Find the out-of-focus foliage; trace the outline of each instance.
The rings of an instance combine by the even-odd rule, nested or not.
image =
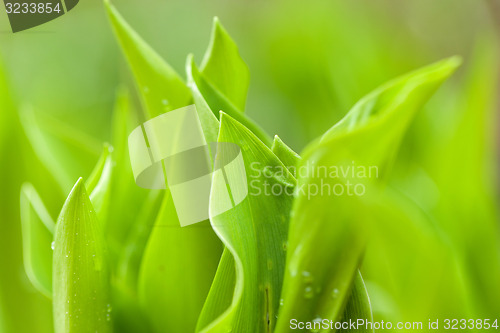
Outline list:
[[[113,2],[130,24],[111,8],[111,22],[120,43],[116,42],[102,3],[83,1],[67,16],[19,34],[0,33],[0,188],[0,238],[0,333],[54,332],[53,315],[65,317],[64,301],[75,302],[68,312],[91,308],[83,317],[63,322],[56,318],[56,332],[111,316],[102,326],[117,332],[219,331],[248,323],[263,332],[269,327],[285,333],[286,319],[279,319],[281,276],[268,273],[284,269],[282,247],[288,248],[287,272],[296,265],[305,271],[301,284],[321,276],[322,290],[299,306],[284,296],[283,317],[296,315],[305,319],[367,317],[372,307],[374,320],[425,321],[430,318],[493,318],[500,312],[500,251],[498,203],[498,143],[499,35],[491,0],[456,0],[306,1],[213,1],[208,5],[197,0],[145,1],[117,0]],[[359,99],[384,82],[420,66],[459,53],[464,61],[462,69],[432,97],[410,125],[398,151],[394,145],[385,146],[392,166],[383,172],[385,187],[375,187],[378,195],[367,202],[348,202],[339,213],[329,201],[317,206],[327,207],[333,216],[347,216],[331,233],[307,225],[297,231],[297,221],[321,213],[321,209],[295,209],[290,243],[282,244],[288,226],[290,198],[247,202],[243,213],[227,214],[210,229],[209,224],[179,228],[169,194],[141,189],[134,182],[128,156],[127,135],[146,118],[195,102],[208,141],[216,141],[217,136],[247,146],[247,158],[265,158],[288,168],[304,162],[287,146],[299,151],[343,117]],[[51,219],[55,220],[76,180],[82,176],[87,180],[88,197],[80,180],[76,187],[86,207],[92,202],[96,215],[75,209],[68,217],[68,202],[58,220],[85,220],[69,227],[93,230],[86,239],[58,239],[69,248],[85,249],[79,242],[100,238],[94,230],[103,230],[106,247],[80,253],[107,256],[103,267],[110,274],[96,275],[88,259],[61,270],[64,254],[47,248],[52,236]],[[93,308],[54,281],[59,291],[52,307],[50,267],[54,259],[57,280],[69,280],[68,273],[86,271],[82,278],[100,290],[100,306]],[[302,154],[305,159],[338,156],[337,146],[328,147],[328,137],[353,128],[377,103],[367,102],[354,117],[335,126],[315,149],[309,148]],[[292,254],[301,241],[348,260],[349,270],[337,275],[318,257],[304,256],[307,269]],[[348,223],[350,207],[370,224],[358,241],[333,244],[300,237],[315,234],[325,238],[362,230]],[[420,106],[410,87],[390,106],[408,111]],[[271,210],[287,224],[281,230],[269,230],[258,222]],[[321,300],[341,275],[345,284],[333,296],[343,302]],[[304,285],[287,282],[283,295],[292,295]],[[218,16],[237,43],[238,48],[217,19],[211,33],[209,26],[214,16]],[[382,143],[375,137],[366,139],[375,154]],[[353,248],[351,261],[342,256],[343,250]],[[277,242],[278,250],[265,242],[268,236]],[[390,137],[397,128],[387,127],[383,134]],[[226,112],[219,132],[220,108]],[[8,31],[7,20],[1,20],[0,29]],[[274,144],[267,133],[280,134]],[[289,179],[301,178],[290,169]],[[202,58],[210,33],[213,38]],[[242,229],[255,237],[241,236]],[[204,59],[198,68],[194,59]],[[297,199],[294,207],[306,204]]]

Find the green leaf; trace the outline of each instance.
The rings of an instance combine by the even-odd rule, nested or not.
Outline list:
[[[224,313],[231,305],[236,284],[236,276],[234,259],[230,251],[225,247],[218,268],[205,303],[198,319],[196,330],[197,333],[202,330]]]
[[[112,332],[109,276],[109,272],[104,240],[102,236],[97,218],[85,189],[83,181],[81,177],[74,186],[65,203],[59,216],[55,233],[55,244],[53,260],[53,302],[55,333],[103,332]]]
[[[358,272],[355,279],[343,316],[346,321],[350,319],[354,321],[358,319],[368,320],[372,319],[371,308],[368,295],[360,272]],[[287,167],[295,176],[296,168],[302,158],[290,148],[276,135],[274,139],[272,149],[273,151]]]
[[[500,68],[499,58],[500,52],[497,45],[481,38],[475,47],[460,95],[455,106],[451,112],[458,118],[450,139],[444,142],[443,148],[430,157],[432,171],[441,191],[439,216],[442,227],[450,236],[458,248],[463,249],[465,272],[469,276],[471,293],[475,299],[470,301],[478,313],[491,316],[500,311],[498,300],[500,296],[500,287],[498,283],[500,277],[499,224],[500,214],[498,202],[498,93],[499,81],[498,72]]]
[[[268,134],[257,124],[243,113],[225,96],[212,85],[209,81],[199,70],[196,65],[192,56],[189,56],[186,66],[186,70],[190,89],[195,97],[197,93],[206,103],[215,116],[219,118],[219,111],[225,112],[248,128],[261,140],[268,146],[271,146],[272,141]]]
[[[272,332],[279,305],[279,297],[285,260],[285,252],[289,213],[292,202],[292,196],[284,194],[279,196],[251,193],[233,208],[215,217],[212,212],[218,211],[220,203],[227,197],[227,188],[223,177],[214,177],[210,202],[211,224],[219,237],[233,256],[236,270],[236,282],[231,306],[201,331],[204,332],[244,332]],[[242,170],[227,168],[226,172],[232,194],[242,191],[239,177],[244,176],[248,179],[256,180],[258,184],[253,184],[262,192],[266,182],[293,189],[295,179],[272,152],[248,129],[224,113],[221,113],[221,124],[218,142],[234,143],[243,148],[242,153],[246,174],[241,174]],[[205,308],[204,312],[218,313],[220,309],[216,301],[208,298],[207,303],[213,305],[216,310]],[[265,166],[277,167],[284,171],[280,174],[270,174],[265,171]],[[233,288],[229,277],[226,288]],[[216,293],[212,292],[209,297],[220,297]],[[220,301],[224,302],[227,298],[223,297]]]
[[[110,192],[109,197],[113,199],[108,201],[106,221],[101,221],[104,227],[104,233],[107,237],[108,247],[110,254],[113,258],[113,262],[119,258],[124,247],[130,231],[137,220],[137,216],[140,212],[143,203],[149,192],[148,190],[138,187],[134,180],[128,149],[128,134],[138,125],[137,114],[131,106],[129,94],[127,90],[123,87],[118,87],[116,95],[116,99],[112,117],[111,142],[113,149],[111,157],[113,167],[111,177]]]
[[[51,300],[44,296],[35,289],[29,281],[24,271],[22,223],[20,219],[20,190],[24,182],[28,179],[35,181],[38,188],[48,189],[52,196],[44,200],[45,205],[50,206],[56,202],[61,194],[50,175],[33,153],[29,143],[26,138],[19,120],[19,114],[11,94],[10,83],[6,72],[0,58],[0,128],[0,160],[4,161],[0,178],[2,191],[0,203],[0,210],[2,214],[0,225],[0,233],[2,237],[0,244],[0,260],[3,272],[0,276],[0,332],[37,332],[44,333],[53,331]]]
[[[290,224],[289,249],[283,292],[284,305],[281,309],[276,332],[287,332],[290,318],[300,321],[311,321],[318,317],[335,321],[340,319],[349,295],[351,285],[361,262],[372,217],[370,213],[372,203],[378,195],[379,170],[386,173],[404,134],[415,113],[448,76],[455,70],[460,62],[455,58],[451,58],[411,73],[388,83],[365,97],[338,123],[319,140],[306,148],[298,170],[298,193],[293,208],[293,217]],[[365,191],[359,195],[353,192],[349,195],[349,184],[361,187]],[[364,176],[358,177],[359,173],[349,172],[351,167],[364,170]],[[331,170],[341,170],[332,176]],[[322,168],[329,172],[319,173]]]
[[[24,264],[27,275],[33,285],[42,293],[49,298],[52,297],[52,249],[51,249],[55,224],[45,207],[37,192],[31,184],[25,182],[21,189],[21,218],[23,237],[23,246]]]
[[[40,112],[36,113],[30,106],[24,106],[20,111],[20,120],[27,137],[37,156],[58,183],[63,193],[67,193],[73,184],[73,179],[79,175],[87,173],[92,167],[91,160],[95,157],[99,155],[100,145],[95,139],[84,133],[74,128]]]
[[[161,208],[150,236],[142,261],[139,279],[139,300],[153,327],[156,332],[193,332],[204,302],[209,291],[222,251],[222,246],[207,221],[181,228],[170,192],[167,190]]]
[[[160,190],[154,191],[152,190],[143,204],[137,218],[137,220],[129,234],[122,252],[117,274],[124,286],[129,289],[129,293],[136,293],[138,279],[142,258],[156,219],[160,211],[164,198],[164,193]]]
[[[388,321],[411,321],[417,318],[429,318],[444,310],[464,318],[474,317],[467,298],[469,291],[462,277],[461,262],[447,234],[443,232],[429,214],[411,200],[388,186],[378,197],[371,213],[377,226],[371,229],[370,240],[363,263],[364,277],[369,284],[368,288],[372,301],[373,309],[377,321],[382,319]]]
[[[366,287],[360,272],[358,270],[358,274],[355,277],[353,285],[350,296],[344,311],[343,320],[341,321],[357,321],[358,319],[363,320],[366,322],[372,322],[373,318],[371,306],[369,297],[367,292]],[[369,330],[366,326],[358,329],[343,329],[339,331],[343,332],[374,332],[374,329]]]
[[[349,135],[356,131],[371,131],[383,126],[390,127],[387,123],[391,122],[390,131],[385,137],[392,135],[402,135],[416,113],[428,100],[444,81],[454,72],[461,62],[460,58],[453,57],[422,68],[396,79],[390,81],[361,99],[349,112],[344,118],[323,135],[322,142],[342,135]],[[391,150],[396,151],[397,146]]]
[[[250,73],[248,68],[242,59],[235,43],[221,24],[218,18],[214,18],[212,33],[209,47],[206,52],[200,68],[201,73],[212,83],[215,88],[240,110],[244,110],[248,90]]]
[[[205,137],[207,143],[217,142],[218,133],[219,127],[219,123],[218,119],[215,114],[210,108],[199,89],[194,80],[192,71],[194,64],[194,59],[192,54],[189,54],[187,58],[186,65],[186,69],[188,80],[188,86],[191,90],[193,98],[203,130]],[[196,68],[193,69],[196,71]]]
[[[112,175],[114,167],[112,156],[113,147],[108,144],[104,144],[103,152],[89,179],[90,179],[88,190],[90,193],[90,199],[101,223],[106,223],[108,213],[112,181]]]
[[[300,160],[300,156],[289,147],[276,135],[271,148],[273,152],[283,163],[296,178],[295,170]]]
[[[97,185],[100,180],[107,163],[109,157],[113,149],[109,144],[105,143],[102,148],[102,152],[95,166],[87,180],[86,185],[87,190],[91,193],[95,189]]]
[[[144,105],[145,118],[146,120],[171,110],[179,108],[190,104],[191,95],[189,90],[183,81],[173,68],[169,65],[134,31],[109,1],[105,1],[105,4],[111,24],[119,41],[133,73]]]

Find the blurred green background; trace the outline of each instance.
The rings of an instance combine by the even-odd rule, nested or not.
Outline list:
[[[466,278],[457,272],[458,281],[439,281],[436,285],[450,283],[467,284],[471,278],[476,289],[467,304],[476,302],[485,314],[498,312],[500,264],[497,239],[498,163],[498,103],[500,4],[497,0],[416,0],[242,1],[146,0],[142,1],[114,0],[114,4],[139,34],[182,75],[187,53],[193,53],[198,64],[208,43],[213,16],[218,16],[238,45],[251,73],[247,113],[272,134],[277,134],[297,151],[338,121],[358,99],[387,80],[428,63],[456,54],[463,56],[464,64],[457,74],[438,92],[417,119],[405,141],[392,178],[395,188],[413,201],[423,213],[446,233],[461,259],[457,265],[474,274]],[[115,41],[101,1],[82,0],[74,10],[60,18],[28,31],[12,34],[5,13],[0,13],[0,220],[0,332],[47,332],[51,323],[50,302],[36,292],[27,279],[23,270],[19,213],[19,189],[24,180],[32,182],[39,191],[53,216],[57,216],[64,199],[77,178],[89,174],[101,151],[101,143],[110,139],[110,125],[117,87],[124,84],[134,89],[131,75]],[[419,297],[397,289],[395,299],[388,299],[379,285],[370,286],[370,277],[384,279],[384,273],[372,274],[367,268],[366,277],[375,299],[375,312],[390,312],[399,298]],[[28,130],[20,124],[37,123],[40,131]],[[418,282],[408,284],[415,295],[419,293]],[[416,314],[409,304],[397,311]],[[438,309],[440,300],[426,306]],[[72,145],[67,143],[67,137],[77,137]],[[434,275],[439,267],[428,266]],[[426,246],[424,241],[414,249]]]

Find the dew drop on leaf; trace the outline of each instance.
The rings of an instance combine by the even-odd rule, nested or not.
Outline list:
[[[312,322],[313,326],[310,330],[310,332],[311,332],[315,333],[320,332],[320,328],[318,328],[318,324],[315,323],[319,323],[320,324],[322,320],[320,317],[318,317],[314,319],[313,320]]]
[[[314,291],[312,287],[310,286],[306,286],[304,290],[304,296],[306,299],[310,299],[313,298],[314,294]]]
[[[306,271],[303,271],[302,274],[304,283],[308,284],[312,283],[314,279],[313,278],[313,277],[310,272]]]

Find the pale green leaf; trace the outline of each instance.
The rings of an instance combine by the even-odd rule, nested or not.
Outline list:
[[[112,157],[113,148],[108,144],[104,144],[103,152],[95,168],[91,175],[91,185],[88,191],[90,192],[90,199],[101,223],[106,223],[108,213],[112,181],[112,174],[114,170],[114,163]]]
[[[109,144],[105,143],[102,148],[102,152],[95,166],[87,180],[85,185],[87,189],[90,193],[95,189],[101,177],[106,166],[107,161],[109,156],[110,156],[113,149]]]
[[[37,156],[54,178],[63,192],[67,193],[71,188],[74,178],[89,171],[92,167],[91,160],[99,155],[100,145],[95,139],[59,121],[40,112],[36,112],[29,106],[25,105],[20,111],[20,120],[27,137]]]
[[[471,282],[469,287],[475,298],[472,302],[479,313],[492,316],[500,310],[498,303],[500,295],[500,252],[499,248],[500,238],[499,226],[500,214],[498,200],[498,95],[500,65],[499,60],[500,51],[497,44],[480,38],[475,47],[460,95],[452,112],[458,118],[450,139],[445,141],[442,148],[429,157],[430,168],[443,194],[441,198],[439,211],[440,223],[456,245],[464,251],[465,270]]]
[[[146,120],[171,110],[185,106],[189,104],[191,99],[191,95],[189,90],[183,81],[173,68],[169,65],[132,29],[109,1],[105,1],[105,5],[116,36],[119,41],[133,73],[143,102]]]
[[[250,74],[247,66],[241,57],[235,43],[221,24],[218,18],[214,18],[211,39],[208,50],[206,52],[200,68],[201,73],[213,84],[215,88],[240,110],[244,111],[247,94]]]
[[[23,248],[24,266],[28,277],[33,285],[42,293],[49,298],[52,297],[52,249],[51,249],[55,224],[35,189],[31,184],[25,183],[21,189],[21,218],[23,237]]]
[[[110,301],[109,271],[104,240],[101,234],[99,223],[89,198],[86,192],[83,180],[80,177],[68,197],[59,216],[55,233],[55,240],[53,262],[53,305],[55,329],[55,333],[108,332],[112,332],[111,313],[112,309]]]
[[[370,207],[378,194],[379,170],[386,173],[404,134],[415,113],[441,84],[458,66],[459,60],[451,58],[416,71],[388,83],[365,97],[337,124],[318,141],[306,148],[299,166],[297,199],[294,203],[292,220],[290,225],[289,248],[283,293],[284,305],[281,310],[276,332],[287,332],[289,320],[293,318],[302,321],[311,321],[318,317],[335,321],[340,320],[354,278],[361,261],[371,220]],[[361,186],[362,194],[348,193],[350,183],[352,192],[356,186]],[[360,167],[365,175],[343,171]],[[329,172],[318,174],[322,167]],[[340,172],[331,174],[332,169]]]

